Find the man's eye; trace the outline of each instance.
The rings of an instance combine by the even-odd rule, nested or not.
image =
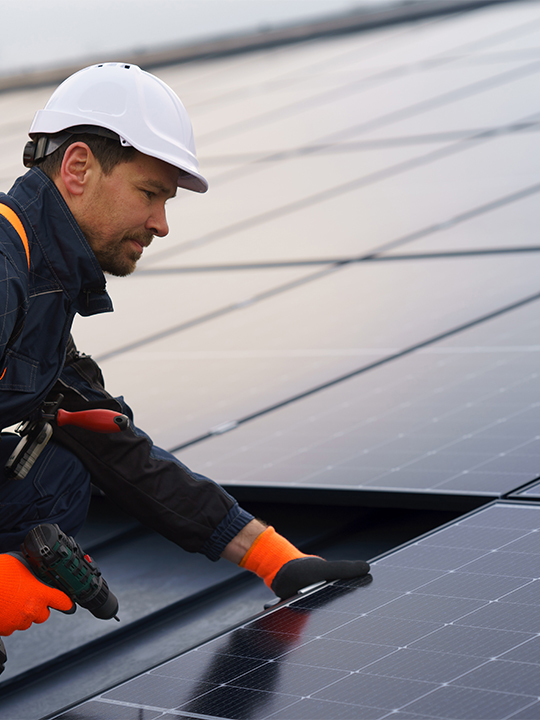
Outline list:
[[[151,191],[147,190],[143,190],[144,194],[146,195],[148,199],[152,199],[155,195],[155,193]]]

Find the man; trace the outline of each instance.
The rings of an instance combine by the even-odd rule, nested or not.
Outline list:
[[[62,83],[33,121],[24,159],[29,170],[0,201],[0,428],[41,417],[42,403],[63,395],[62,407],[69,411],[104,408],[134,416],[121,398],[113,398],[105,391],[100,370],[90,357],[79,354],[69,334],[74,314],[88,315],[112,310],[103,272],[121,276],[130,274],[152,238],[168,235],[165,204],[181,188],[204,193],[209,185],[199,171],[189,117],[176,94],[159,79],[131,64],[109,63],[85,68]],[[4,432],[0,446],[0,565],[0,636],[48,619],[50,607],[66,610],[72,606],[66,595],[39,582],[9,551],[16,550],[28,531],[42,522],[57,523],[67,535],[74,535],[83,524],[89,502],[91,482],[133,516],[190,552],[203,552],[211,561],[222,557],[258,574],[280,598],[291,597],[301,588],[318,581],[365,575],[370,568],[363,562],[331,562],[301,553],[282,537],[246,512],[216,483],[189,470],[168,453],[154,446],[150,439],[132,423],[125,432],[98,434],[84,428],[54,425],[53,438],[34,459],[26,476],[14,480],[3,469],[20,438]]]

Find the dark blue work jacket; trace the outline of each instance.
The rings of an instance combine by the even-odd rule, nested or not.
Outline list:
[[[61,373],[64,362],[67,342],[75,313],[85,316],[112,310],[112,302],[106,291],[106,280],[96,258],[55,184],[40,169],[34,168],[15,182],[8,194],[0,193],[0,202],[14,210],[23,224],[28,238],[30,255],[29,268],[26,253],[20,237],[9,221],[0,215],[0,427],[4,428],[24,419],[37,409]]]
[[[99,368],[88,355],[70,355],[65,370],[66,347],[75,313],[85,316],[112,310],[112,303],[105,289],[105,278],[95,256],[54,183],[40,169],[32,169],[15,183],[8,195],[0,194],[0,203],[6,204],[20,217],[28,237],[30,268],[23,242],[9,221],[0,216],[0,428],[5,428],[31,415],[55,385],[52,395],[62,391],[64,409],[74,411],[98,407],[131,413],[128,407],[106,393]],[[91,474],[92,481],[124,510],[190,552],[199,552],[216,561],[225,547],[253,517],[238,506],[237,502],[213,481],[189,470],[172,455],[154,446],[151,440],[133,425],[121,433],[95,433],[86,428],[53,425],[54,439],[77,455]]]

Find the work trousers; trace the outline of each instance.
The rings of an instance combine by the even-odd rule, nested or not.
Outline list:
[[[9,457],[20,439],[17,435],[3,433],[0,442],[0,552],[18,550],[27,533],[38,524],[45,523],[56,523],[68,535],[75,536],[84,523],[90,501],[91,491],[90,473],[75,455],[54,441],[49,442],[25,478],[20,480],[6,477],[3,469]]]

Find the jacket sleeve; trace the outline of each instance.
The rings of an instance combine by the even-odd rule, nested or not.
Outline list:
[[[128,513],[190,552],[199,552],[216,561],[228,543],[254,517],[239,506],[237,502],[215,482],[192,471],[167,452],[155,446],[147,435],[132,424],[123,432],[100,434],[81,428],[66,425],[54,428],[55,439],[77,455],[90,472],[93,483]],[[101,407],[125,413],[133,420],[131,411],[121,398],[114,398],[106,392],[101,371],[92,358],[78,353],[70,340],[64,370],[50,395],[51,399],[63,393],[62,407],[70,411]]]

